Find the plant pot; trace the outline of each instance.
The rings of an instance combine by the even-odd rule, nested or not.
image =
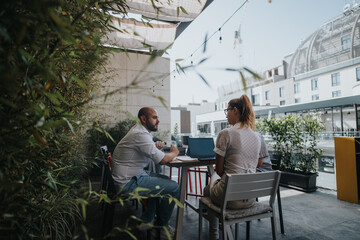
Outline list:
[[[293,188],[301,191],[308,192],[312,192],[316,191],[317,187],[316,186],[316,178],[318,175],[317,173],[307,174],[302,174],[287,172],[282,171],[281,174],[280,182],[280,186],[283,186]]]
[[[280,168],[281,163],[281,159],[282,155],[278,154],[270,154],[271,164],[272,162],[272,168],[275,170],[279,170]]]

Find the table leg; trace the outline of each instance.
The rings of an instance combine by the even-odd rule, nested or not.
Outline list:
[[[188,167],[182,167],[181,170],[180,189],[180,198],[179,200],[185,208],[185,198],[186,190],[187,190],[186,186],[188,171]],[[183,218],[184,212],[184,208],[182,208],[178,206],[177,209],[176,229],[176,240],[180,240],[181,238],[182,232]]]

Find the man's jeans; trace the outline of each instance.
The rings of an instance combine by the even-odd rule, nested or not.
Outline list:
[[[147,196],[150,194],[157,194],[161,196],[171,196],[175,198],[179,199],[180,191],[179,185],[174,181],[170,180],[170,178],[164,175],[159,174],[151,172],[149,176],[135,176],[126,184],[122,190],[122,192],[132,192],[138,187],[149,189],[149,191],[139,191],[139,195],[143,196]],[[157,213],[157,219],[154,224],[157,226],[167,226],[176,202],[172,201],[169,205],[169,199],[165,197],[166,198],[155,197],[157,198],[149,198],[148,201],[147,209],[142,215],[141,219],[145,222],[151,222]]]

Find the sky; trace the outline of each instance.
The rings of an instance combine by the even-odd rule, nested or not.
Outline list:
[[[185,105],[189,103],[199,103],[204,100],[214,102],[218,98],[217,87],[240,79],[239,74],[224,70],[228,68],[237,68],[246,67],[256,72],[261,73],[271,68],[281,65],[284,57],[296,51],[301,42],[327,22],[341,15],[345,5],[354,2],[349,0],[274,0],[270,3],[266,0],[250,0],[234,14],[234,13],[246,0],[214,0],[185,30],[175,41],[169,52],[171,69],[170,81],[171,87],[171,106]],[[178,74],[175,69],[176,62],[183,66],[191,66],[195,67],[187,69],[185,73]],[[235,40],[235,31],[240,30],[241,43]],[[205,40],[206,34],[208,38],[205,52],[201,46]],[[204,77],[208,85],[202,80],[199,74]],[[199,64],[202,59],[207,60]],[[221,32],[217,31],[221,26]],[[183,58],[183,61],[176,61]]]

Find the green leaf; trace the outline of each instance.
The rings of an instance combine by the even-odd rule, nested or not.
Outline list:
[[[43,93],[52,103],[56,105],[60,105],[60,101],[57,99],[56,95],[48,92],[43,92]]]
[[[49,10],[48,13],[49,15],[53,20],[56,24],[62,27],[66,27],[69,25],[61,19],[53,10]]]
[[[210,85],[203,75],[198,72],[196,72],[197,74],[203,81],[208,87],[212,87]]]
[[[248,68],[244,67],[243,69],[248,72],[256,79],[262,79],[261,76],[260,76],[256,73]]]
[[[6,105],[12,108],[17,109],[17,105],[6,99],[0,97],[0,101],[1,103]]]
[[[188,13],[181,5],[180,7],[181,11],[186,14],[188,14]]]
[[[71,78],[73,80],[83,89],[86,89],[86,86],[84,82],[80,79],[74,75],[72,75]]]
[[[47,182],[48,186],[55,190],[56,192],[57,190],[57,185],[50,172],[47,172],[47,176],[48,180]]]
[[[67,118],[63,117],[62,119],[67,123],[72,133],[75,135],[75,132],[73,127],[69,120]]]
[[[1,35],[6,42],[11,42],[11,38],[7,31],[4,27],[0,26],[0,37]]]
[[[239,70],[240,77],[241,75],[241,79],[244,89],[245,92],[247,89],[246,78],[245,80],[244,74],[240,71]]]

